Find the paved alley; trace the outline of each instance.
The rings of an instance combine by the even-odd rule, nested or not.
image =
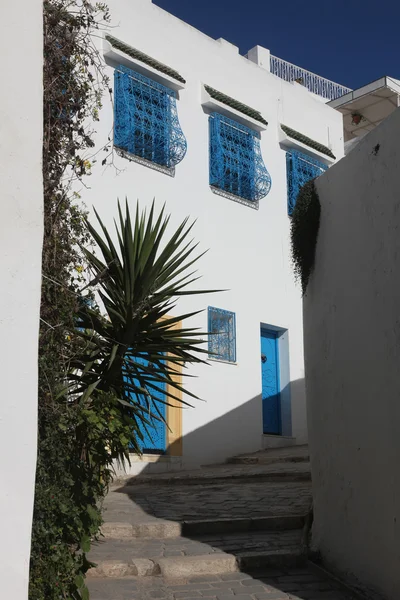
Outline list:
[[[354,597],[308,564],[306,544],[307,534],[307,516],[311,503],[311,482],[307,447],[300,449],[264,452],[236,458],[231,464],[205,468],[190,472],[155,475],[146,474],[132,479],[116,482],[105,501],[105,521],[102,539],[94,545],[90,558],[98,566],[90,571],[88,579],[92,600],[188,600],[198,598],[222,600],[350,600]]]

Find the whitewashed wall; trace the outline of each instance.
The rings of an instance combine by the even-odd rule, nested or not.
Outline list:
[[[108,224],[116,214],[118,198],[127,198],[134,207],[138,198],[144,207],[155,198],[159,208],[165,201],[174,226],[188,215],[197,220],[193,235],[201,242],[201,249],[210,249],[199,265],[203,277],[200,283],[203,288],[230,290],[212,296],[187,298],[179,302],[179,312],[214,306],[234,311],[237,319],[237,365],[214,363],[210,366],[193,369],[193,373],[199,376],[192,384],[192,390],[204,400],[193,409],[185,409],[183,423],[185,465],[220,461],[231,455],[260,448],[262,443],[261,374],[260,359],[260,322],[289,329],[290,375],[292,382],[292,428],[299,444],[307,440],[305,407],[302,332],[302,304],[299,289],[295,286],[291,268],[286,193],[286,169],[285,154],[278,143],[278,121],[282,122],[325,144],[331,143],[335,154],[339,157],[343,151],[341,115],[310,95],[304,88],[284,82],[238,54],[238,49],[225,41],[215,41],[146,0],[109,0],[113,24],[112,35],[178,71],[187,81],[185,88],[179,92],[178,109],[181,125],[188,142],[187,156],[177,167],[174,178],[116,156],[114,165],[122,171],[117,175],[114,168],[94,167],[90,190],[82,190],[82,198],[89,207],[93,204]],[[207,84],[260,111],[270,124],[261,139],[263,158],[272,178],[272,191],[262,200],[258,211],[213,194],[209,186],[208,163],[208,118],[201,106],[202,84]],[[102,145],[113,128],[112,106],[106,101],[98,128],[98,143]],[[193,320],[193,324],[207,330],[207,312]],[[112,82],[113,69],[107,68]]]
[[[400,134],[400,109],[394,114],[361,141],[351,153],[320,178],[317,183],[322,209],[316,264],[304,305],[304,324],[307,396],[315,514],[313,538],[326,563],[352,579],[357,579],[389,600],[400,598],[400,439],[399,434],[400,412],[400,316],[400,198],[399,194]]]
[[[28,575],[36,457],[37,417],[37,370],[42,228],[42,50],[42,1],[31,0],[21,9],[20,3],[4,2],[0,27],[0,51],[2,58],[2,79],[4,83],[0,99],[0,173],[1,189],[0,212],[0,271],[1,283],[0,306],[0,379],[1,383],[0,426],[0,454],[2,458],[0,470],[0,567],[1,597],[16,600],[26,600],[28,596]]]

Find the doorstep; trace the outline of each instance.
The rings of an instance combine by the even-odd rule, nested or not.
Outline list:
[[[265,449],[270,448],[274,448],[287,447],[296,445],[296,437],[291,436],[287,436],[267,434],[262,434],[262,448]]]
[[[182,467],[182,457],[170,456],[163,454],[144,454],[140,456],[133,453],[129,454],[130,464],[126,464],[124,469],[115,465],[116,478],[119,480],[141,474],[166,473],[170,471],[179,471]]]

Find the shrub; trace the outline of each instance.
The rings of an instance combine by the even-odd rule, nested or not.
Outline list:
[[[292,257],[296,279],[300,280],[303,296],[306,292],[311,273],[314,267],[316,247],[320,222],[320,218],[321,208],[319,198],[315,186],[314,180],[306,183],[301,189],[298,195],[291,219],[291,235]]]

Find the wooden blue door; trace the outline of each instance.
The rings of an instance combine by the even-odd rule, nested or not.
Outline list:
[[[144,454],[162,454],[166,452],[167,438],[167,434],[165,421],[166,417],[166,403],[165,384],[156,382],[156,384],[160,391],[151,390],[154,400],[150,407],[150,413],[155,415],[164,420],[153,419],[147,414],[148,406],[144,395],[140,395],[135,396],[135,400],[140,402],[146,409],[144,413],[147,419],[151,424],[146,424],[140,423],[139,428],[143,436],[143,440],[138,440]],[[145,365],[149,364],[146,359],[136,357],[134,361]],[[135,384],[139,386],[139,382],[135,380]],[[161,400],[159,403],[156,399]]]
[[[265,330],[261,329],[261,362],[262,386],[263,433],[267,434],[275,434],[279,435],[281,431],[280,404],[280,393],[279,370],[278,353],[277,334],[273,331]]]

